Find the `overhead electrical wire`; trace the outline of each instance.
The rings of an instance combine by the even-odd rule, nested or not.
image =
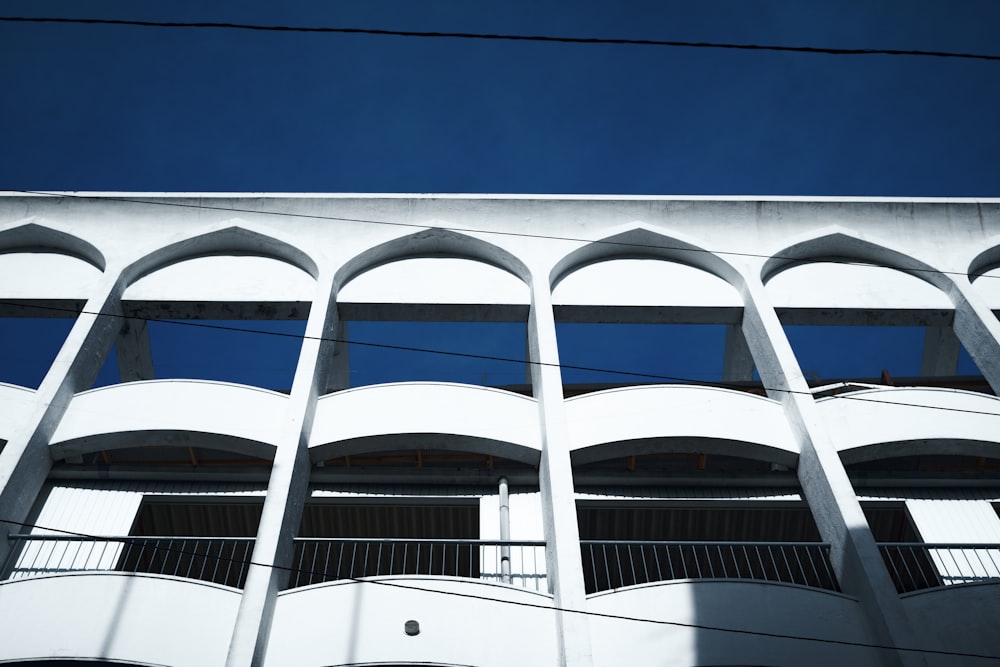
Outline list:
[[[584,616],[625,621],[772,638],[904,652],[995,660],[1000,660],[1000,656],[934,649],[895,646],[853,641],[770,632],[646,618],[567,608],[446,590],[431,589],[376,579],[351,577],[338,577],[337,581],[349,581],[360,584],[370,584],[425,593],[436,594],[556,612],[570,613]],[[317,571],[258,562],[248,559],[204,554],[179,548],[158,546],[153,549],[184,555],[195,556],[243,565],[256,566],[294,573],[312,575],[326,575],[325,571]],[[49,531],[100,542],[121,542],[124,538],[142,542],[144,536],[100,536],[0,518],[0,522],[25,528]],[[224,539],[255,539],[254,538],[219,538]]]
[[[271,32],[337,34],[418,38],[503,41],[593,45],[609,45],[786,52],[829,55],[866,56],[879,55],[1000,61],[1000,55],[933,50],[874,48],[844,48],[669,40],[634,38],[616,38],[445,31],[426,31],[322,26],[300,26],[204,21],[162,21],[130,19],[6,16],[0,18],[0,22],[68,24],[179,29],[214,29]]]
[[[0,301],[0,306],[5,306],[71,313],[77,315],[84,314],[96,316],[195,327],[233,332],[267,335],[304,340],[311,340],[411,352],[425,353],[456,357],[530,365],[603,373],[659,380],[667,380],[688,384],[697,384],[721,387],[741,391],[745,390],[747,386],[733,383],[704,381],[699,379],[640,372],[607,369],[479,354],[364,341],[244,328],[188,320],[164,319],[145,316],[127,315],[89,311],[63,307]],[[918,404],[899,401],[892,401],[842,394],[836,394],[830,397],[835,398],[885,404],[1000,417],[1000,412],[979,411],[953,407]],[[762,391],[813,396],[811,392],[761,386]]]

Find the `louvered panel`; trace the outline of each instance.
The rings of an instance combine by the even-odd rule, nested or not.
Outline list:
[[[50,491],[35,522],[37,527],[30,531],[35,534],[58,533],[62,531],[99,535],[118,535],[127,534],[142,497],[139,493],[124,490],[83,488],[72,486],[55,486]]]
[[[906,505],[923,541],[930,543],[1000,543],[1000,519],[991,503],[983,500],[950,500],[923,499],[919,500],[907,500]]]
[[[144,499],[149,502],[157,497],[172,496],[218,496],[238,498],[262,498],[267,490],[260,485],[187,482],[147,482],[106,480],[62,483],[53,486],[46,497],[31,533],[56,533],[63,531],[93,535],[127,535],[137,520],[137,514]],[[194,532],[185,534],[222,536],[234,534],[244,535],[247,524],[255,526],[250,536],[256,533],[256,523],[251,519],[244,517],[231,525],[218,519],[215,514],[208,514],[201,518],[193,516],[184,525],[193,530],[208,531],[218,529],[220,533]],[[146,535],[158,534],[153,530],[147,530]],[[177,531],[162,534],[182,534]],[[162,525],[154,522],[153,526]]]

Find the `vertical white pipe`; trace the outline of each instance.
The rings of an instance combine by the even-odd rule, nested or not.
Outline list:
[[[501,562],[501,574],[502,582],[506,584],[511,584],[511,573],[510,550],[509,542],[510,538],[509,501],[508,485],[508,481],[506,477],[500,477],[499,482],[499,502],[500,524],[500,538],[503,543],[500,548]]]

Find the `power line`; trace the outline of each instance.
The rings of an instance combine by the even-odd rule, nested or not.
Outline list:
[[[1000,660],[1000,656],[932,649],[894,646],[852,641],[777,633],[656,619],[652,619],[545,605],[516,600],[503,599],[454,591],[422,588],[383,580],[345,576],[337,579],[362,584],[372,584],[394,588],[449,596],[551,611],[576,614],[584,616],[730,633],[737,634],[884,650],[996,660]],[[243,565],[256,566],[300,574],[325,576],[325,572],[258,562],[253,560],[199,553],[180,548],[155,546],[154,549],[185,555],[207,558]],[[0,522],[25,528],[50,531],[101,542],[121,542],[121,537],[98,536],[80,532],[48,527],[0,518]],[[137,541],[143,541],[143,536],[126,536]],[[219,538],[224,539],[241,539],[254,540],[254,538]]]
[[[832,55],[851,55],[862,56],[875,55],[932,57],[1000,61],[1000,55],[929,50],[869,48],[865,49],[707,42],[629,38],[578,37],[566,36],[407,30],[316,26],[290,26],[225,22],[192,22],[59,17],[0,17],[1,22],[42,23],[193,29],[217,29],[274,32],[338,34],[421,38],[505,41],[595,45],[612,45],[787,52]]]
[[[487,355],[354,340],[252,329],[185,320],[161,319],[152,317],[96,312],[63,307],[28,304],[0,301],[0,305],[12,306],[114,318],[195,327],[233,332],[276,336],[301,340],[311,340],[402,351],[435,354],[456,357],[530,365],[621,375],[642,378],[718,387],[740,391],[746,390],[743,385],[721,382],[707,382],[693,378],[591,367]],[[941,406],[927,405],[837,394],[833,398],[964,413],[1000,417],[1000,413]],[[761,386],[762,391],[813,396],[812,392]]]
[[[669,250],[713,255],[784,260],[791,262],[804,261],[801,257],[706,249],[702,248],[641,243],[603,239],[594,240],[576,237],[454,227],[435,226],[423,224],[347,217],[262,210],[167,201],[145,200],[141,199],[26,190],[11,190],[19,193],[51,197],[120,202],[146,205],[163,206],[280,217],[362,223],[413,229],[448,231],[458,233],[573,242],[650,250]],[[904,269],[861,261],[855,261],[834,257],[815,260],[819,262],[860,267],[883,268],[913,273],[952,275],[969,277],[966,271],[949,271],[934,269],[909,268]],[[984,274],[977,278],[1000,279],[1000,275],[991,277]]]

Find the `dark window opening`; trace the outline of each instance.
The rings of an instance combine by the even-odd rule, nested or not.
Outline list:
[[[846,466],[847,473],[857,480],[867,477],[893,476],[898,477],[912,476],[916,474],[923,476],[971,475],[1000,474],[1000,459],[977,456],[963,455],[938,454],[884,458],[851,464]]]
[[[839,591],[829,560],[828,548],[819,542],[820,536],[808,508],[803,503],[779,503],[696,505],[686,503],[653,505],[638,502],[577,504],[585,581],[588,593],[666,580],[727,578],[790,583]]]
[[[263,505],[263,499],[238,502],[229,500],[216,502],[166,499],[144,499],[131,529],[129,539],[124,541],[115,569],[120,571],[158,574],[191,578],[238,588],[243,587],[250,564],[254,541],[259,524]]]
[[[574,470],[582,476],[606,474],[621,477],[652,478],[661,478],[665,476],[687,477],[692,476],[710,476],[731,477],[735,475],[760,476],[777,476],[790,470],[787,466],[739,457],[691,451],[692,452],[671,452],[630,455],[575,465]]]
[[[352,502],[309,504],[305,507],[295,550],[290,587],[296,587],[331,581],[393,575],[448,576],[478,579],[481,574],[481,549],[479,543],[479,504],[477,499],[452,501],[411,499],[409,503],[389,502]]]
[[[941,585],[941,580],[929,551],[914,545],[922,540],[904,504],[887,502],[868,502],[861,505],[875,541],[880,544],[880,551],[889,574],[898,592],[903,593]]]

